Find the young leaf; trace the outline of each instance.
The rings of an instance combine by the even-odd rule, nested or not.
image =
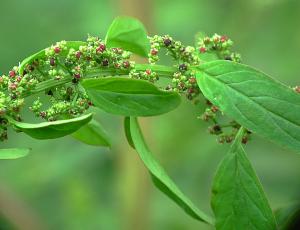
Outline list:
[[[34,60],[41,59],[45,57],[45,49],[42,50],[28,57],[22,61],[19,67],[19,71],[21,75],[22,75],[27,64],[31,64]],[[62,55],[66,55],[68,51],[72,48],[76,50],[80,48],[79,47],[84,45],[87,43],[80,41],[67,41],[66,45],[67,49],[68,50],[62,51]]]
[[[89,96],[92,102],[98,107],[109,113],[127,116],[151,116],[166,113],[176,108],[180,103],[180,97],[178,93],[159,90],[157,87],[147,81],[116,77],[107,77],[105,78],[89,79],[83,80],[82,84]]]
[[[19,122],[9,118],[9,122],[13,124],[18,130],[23,132],[32,137],[38,139],[53,139],[62,137],[70,134],[76,131],[83,126],[89,122],[92,118],[92,114],[88,114],[80,117],[71,119],[55,121],[51,122],[43,122],[38,124],[34,124]]]
[[[10,149],[0,149],[0,159],[15,159],[23,157],[27,155],[28,155],[29,151],[30,151],[29,149],[17,148],[12,148]]]
[[[70,135],[74,138],[86,144],[96,146],[101,146],[110,147],[111,145],[108,136],[104,130],[101,124],[95,120],[93,120],[87,124],[83,126],[78,130],[72,134]]]
[[[159,190],[165,194],[182,208],[187,214],[196,219],[207,223],[212,224],[213,222],[212,218],[208,216],[197,208],[192,202],[191,200],[184,195],[168,175],[158,162],[157,162],[148,148],[145,142],[138,123],[137,118],[133,117],[130,117],[130,129],[131,135],[135,148],[141,159],[149,171],[152,177],[154,183]]]
[[[122,48],[125,50],[130,51],[134,53],[144,57],[148,57],[148,55],[150,48],[150,43],[148,37],[147,39],[147,34],[146,30],[141,22],[134,18],[126,17],[117,17],[112,23],[107,33],[105,41],[108,47],[115,47]]]
[[[130,127],[130,117],[125,117],[124,120],[124,128],[125,134],[127,141],[132,148],[135,149],[135,147],[131,136]]]
[[[291,89],[272,79],[265,74],[248,66],[228,61],[215,61],[203,64],[195,69],[197,77],[198,84],[206,98],[219,107],[227,115],[248,129],[264,137],[276,142],[281,145],[300,152],[300,95],[295,92]]]
[[[216,223],[215,225],[217,230],[251,229],[256,230],[273,230],[277,229],[276,222],[261,185],[250,162],[247,157],[241,144],[244,128],[241,128],[236,138],[229,151],[219,166],[213,182],[211,205],[216,217]]]

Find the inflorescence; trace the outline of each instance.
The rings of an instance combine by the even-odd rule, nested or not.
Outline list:
[[[82,78],[99,77],[99,71],[94,75],[94,70],[101,70],[102,76],[113,76],[126,75],[131,78],[147,80],[153,83],[159,81],[160,73],[151,69],[158,61],[162,49],[166,50],[166,54],[172,57],[175,67],[173,72],[168,73],[169,83],[165,86],[165,90],[175,91],[186,96],[187,99],[197,103],[201,92],[197,84],[195,75],[191,67],[199,65],[205,61],[205,55],[212,54],[218,59],[240,62],[240,55],[230,51],[233,43],[228,37],[215,34],[211,37],[198,38],[196,47],[190,46],[185,46],[180,42],[167,35],[150,37],[151,47],[148,57],[149,64],[143,70],[136,68],[131,53],[120,48],[108,48],[102,39],[96,37],[88,36],[87,41],[78,46],[71,46],[65,41],[58,42],[45,50],[44,55],[35,59],[30,63],[26,65],[24,71],[20,71],[20,67],[16,66],[6,75],[0,76],[0,141],[7,140],[7,128],[9,123],[6,117],[11,117],[18,121],[22,121],[21,109],[25,104],[25,98],[34,94],[36,98],[29,108],[36,116],[48,121],[52,121],[80,116],[94,103],[89,99],[84,89],[78,84]],[[213,124],[209,128],[209,133],[217,135],[220,143],[231,142],[240,126],[235,121],[231,121],[227,124],[221,125],[218,118],[223,115],[216,106],[207,101],[207,107],[201,118]],[[250,132],[246,132],[242,142],[247,143]],[[223,130],[230,128],[229,133]]]

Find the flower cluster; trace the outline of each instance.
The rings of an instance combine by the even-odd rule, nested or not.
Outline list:
[[[166,88],[167,90],[171,90],[185,94],[188,99],[191,100],[195,99],[200,93],[199,87],[197,85],[196,79],[193,72],[190,67],[195,66],[200,64],[200,59],[196,53],[194,47],[190,46],[184,46],[180,41],[176,41],[168,35],[162,36],[155,35],[154,37],[150,37],[151,49],[149,55],[149,63],[155,65],[159,60],[159,51],[163,48],[167,50],[166,54],[172,57],[175,63],[174,66],[178,71],[174,72],[172,82]]]
[[[215,34],[211,37],[207,36],[203,38],[199,38],[197,44],[197,48],[199,53],[202,54],[208,53],[212,53],[216,55],[218,59],[222,59],[237,62],[241,62],[241,56],[238,54],[230,51],[233,45],[232,39],[231,41],[227,36],[223,35],[223,36],[216,34]]]
[[[36,87],[40,83],[52,80],[57,81],[54,87],[45,90],[46,97],[41,97],[43,100],[47,99],[47,103],[43,103],[40,99],[36,100],[30,108],[35,115],[47,120],[52,121],[66,117],[71,117],[80,115],[86,111],[92,104],[89,100],[87,95],[84,90],[77,84],[81,78],[85,75],[88,69],[97,68],[120,70],[130,70],[134,64],[129,61],[131,53],[118,48],[112,48],[108,49],[103,41],[96,37],[89,36],[85,44],[84,41],[78,45],[77,43],[68,43],[65,41],[58,42],[45,50],[33,60],[25,66],[24,71],[20,74],[19,67],[15,67],[10,71],[8,75],[4,75],[0,77],[0,87],[2,91],[0,103],[0,116],[8,115],[20,121],[20,109],[24,103],[24,97],[30,94]],[[71,81],[63,84],[58,83],[71,77]],[[50,100],[50,106],[45,107],[44,104],[48,104]]]
[[[108,48],[103,40],[89,35],[86,42],[71,42],[61,41],[38,53],[24,66],[15,67],[6,75],[0,76],[0,141],[7,138],[7,121],[5,115],[21,121],[20,111],[26,97],[35,94],[39,93],[38,97],[29,108],[35,115],[48,121],[52,121],[79,116],[85,112],[93,104],[89,99],[85,91],[78,82],[85,77],[96,77],[106,76],[127,75],[132,78],[145,80],[155,83],[163,73],[159,72],[153,68],[159,60],[160,49],[166,50],[166,55],[171,56],[174,62],[173,69],[166,74],[170,79],[169,84],[165,85],[165,89],[178,92],[196,103],[201,92],[197,84],[196,78],[192,67],[202,64],[201,54],[210,52],[216,54],[219,59],[225,59],[233,61],[240,61],[239,55],[231,52],[232,41],[225,36],[215,35],[211,37],[206,37],[198,41],[198,47],[186,46],[168,35],[160,36],[155,35],[154,37],[149,37],[151,45],[148,59],[150,68],[142,69],[135,68],[135,62],[131,61],[131,53],[120,48]],[[219,124],[219,111],[217,107],[208,102],[206,110],[202,117],[206,121],[212,121],[213,125],[209,129],[210,133],[218,136],[219,143],[231,142],[239,126],[236,122],[231,122],[226,126],[233,129],[229,134],[224,132],[225,126]],[[99,76],[99,68],[102,76]],[[244,141],[248,138],[248,134]]]
[[[208,100],[206,101],[207,107],[204,113],[198,118],[200,118],[204,121],[208,122],[212,124],[208,129],[209,133],[217,136],[217,139],[219,143],[231,143],[234,139],[237,133],[241,126],[235,121],[233,120],[228,121],[224,121],[224,119],[220,119],[222,116],[222,114],[218,107],[214,105],[209,101]],[[246,131],[244,135],[242,141],[245,145],[247,143],[250,137],[250,131]]]

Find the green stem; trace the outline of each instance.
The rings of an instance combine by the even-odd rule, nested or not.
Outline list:
[[[53,79],[48,80],[37,84],[35,88],[29,92],[24,93],[22,97],[27,97],[49,89],[63,85],[72,81],[72,76],[68,75],[59,80]],[[111,68],[92,68],[85,71],[84,78],[91,78],[109,76],[125,76],[129,74],[130,70],[122,70]],[[173,77],[173,73],[176,72],[176,68],[172,67],[164,66],[160,65],[140,64],[136,64],[134,68],[138,71],[144,71],[148,69],[149,69],[154,72],[156,72],[159,76],[164,77],[172,78]]]

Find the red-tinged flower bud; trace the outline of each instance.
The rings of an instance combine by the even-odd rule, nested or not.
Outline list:
[[[228,39],[228,37],[224,35],[223,37],[222,35],[220,40],[222,43],[227,41]]]
[[[77,51],[75,55],[78,60],[81,56],[83,54],[79,51]]]
[[[54,48],[54,52],[57,54],[61,52],[61,48],[57,46],[55,47]]]
[[[204,53],[208,50],[204,47],[200,47],[199,49],[200,53]]]
[[[144,72],[148,75],[151,75],[151,71],[152,70],[148,69]]]
[[[124,69],[125,68],[129,68],[130,66],[130,62],[128,61],[124,61],[123,64]]]
[[[97,53],[103,53],[106,49],[106,48],[105,44],[101,43],[97,49],[96,48]]]
[[[150,51],[151,55],[155,55],[154,56],[158,54],[158,50],[156,49],[151,49],[151,53]]]
[[[74,76],[74,78],[79,79],[81,78],[81,75],[79,73],[75,73]]]
[[[197,82],[195,77],[190,77],[189,79],[189,83],[192,84],[196,84],[196,82]]]
[[[10,70],[12,71],[9,71],[9,76],[11,77],[15,77],[16,76],[16,72],[14,70]]]
[[[189,93],[187,94],[191,94],[195,92],[194,88],[188,88],[187,92]]]
[[[22,79],[21,75],[20,77],[19,75],[16,80],[18,81],[16,82],[20,82]]]
[[[14,90],[16,90],[17,86],[17,84],[16,83],[12,83],[9,85],[9,89]]]

